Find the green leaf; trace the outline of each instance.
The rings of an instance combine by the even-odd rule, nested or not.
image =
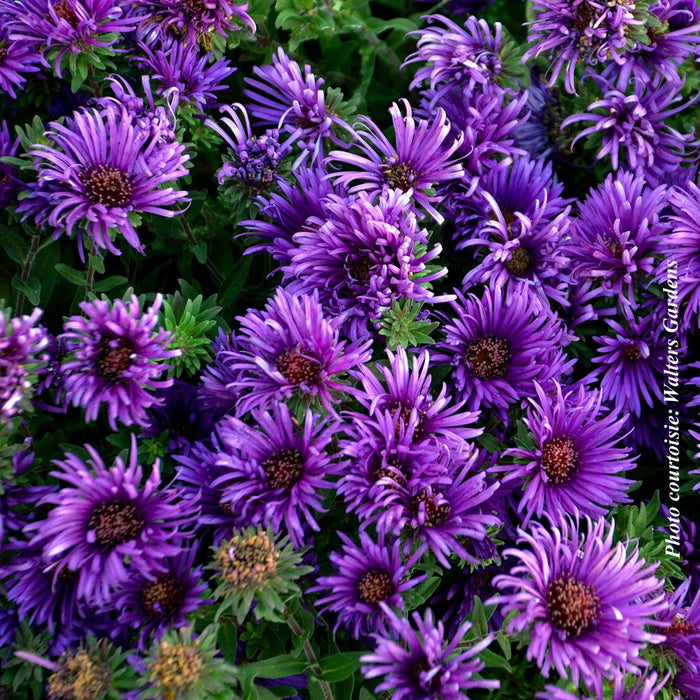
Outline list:
[[[228,621],[220,626],[218,634],[218,645],[223,655],[225,660],[232,664],[236,664],[236,658],[238,642],[238,634],[236,628],[232,622]]]
[[[112,275],[95,283],[93,288],[96,293],[107,292],[120,285],[128,284],[128,279],[125,277],[117,275]]]
[[[41,292],[41,282],[36,276],[29,276],[26,282],[23,283],[19,275],[15,275],[12,280],[12,287],[18,291],[23,292],[31,304],[35,306],[39,304]]]
[[[86,272],[77,270],[63,263],[60,263],[55,266],[56,270],[60,275],[73,284],[79,286],[87,286],[87,279]]]
[[[344,652],[325,657],[318,662],[322,672],[321,676],[323,680],[332,683],[344,680],[354,674],[360,667],[360,658],[364,652]]]
[[[492,667],[505,669],[507,671],[511,670],[510,664],[503,658],[489,649],[483,649],[479,655],[480,659],[484,662],[487,667]]]
[[[293,657],[289,655],[281,655],[239,666],[241,673],[249,677],[255,678],[276,679],[303,673],[307,667],[307,662]]]
[[[236,300],[245,286],[247,281],[252,263],[252,255],[246,255],[241,258],[233,267],[222,284],[219,294],[219,303],[223,306],[228,306]]]

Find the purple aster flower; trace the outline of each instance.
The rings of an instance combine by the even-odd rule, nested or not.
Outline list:
[[[700,188],[692,182],[688,182],[685,186],[671,189],[669,197],[673,212],[669,218],[670,229],[661,240],[661,249],[664,260],[655,281],[666,287],[665,294],[668,301],[669,327],[690,331],[700,327]]]
[[[139,647],[141,651],[152,641],[157,641],[166,630],[187,626],[187,616],[202,606],[212,602],[202,599],[202,595],[207,589],[206,584],[201,582],[202,568],[192,566],[196,551],[196,546],[189,546],[187,550],[163,562],[166,569],[156,574],[135,573],[131,575],[116,592],[110,606],[119,612],[118,625],[128,630],[133,628],[138,631]]]
[[[261,409],[293,396],[319,403],[329,410],[348,387],[341,379],[343,374],[369,360],[371,341],[350,343],[339,340],[339,328],[342,319],[328,319],[316,296],[294,296],[279,288],[262,313],[251,309],[246,316],[236,318],[240,324],[236,350],[225,354],[231,370],[241,372],[237,383],[242,395],[236,409],[240,416],[253,408]]]
[[[274,259],[282,264],[289,264],[295,251],[294,234],[302,230],[307,223],[310,227],[321,225],[330,215],[325,206],[328,196],[332,194],[342,196],[340,189],[334,187],[321,168],[310,168],[300,165],[293,173],[296,183],[281,179],[277,184],[280,193],[272,192],[266,197],[258,197],[257,202],[260,210],[270,221],[259,219],[241,221],[240,225],[246,228],[241,235],[260,238],[263,242],[251,246],[247,249],[250,253],[263,251],[269,253]]]
[[[666,123],[670,117],[686,108],[686,104],[673,107],[680,97],[680,91],[683,85],[656,80],[650,83],[637,80],[633,85],[633,92],[628,95],[616,88],[604,78],[592,76],[604,93],[603,99],[592,101],[586,113],[569,115],[562,123],[563,128],[581,121],[593,122],[591,126],[585,128],[573,139],[572,146],[580,139],[590,135],[597,135],[603,141],[596,156],[598,160],[609,157],[612,169],[616,170],[625,162],[631,169],[657,179],[665,172],[674,170],[684,162],[687,150],[697,145],[692,132],[684,135]]]
[[[156,100],[151,85],[151,76],[141,75],[141,86],[144,97],[137,95],[133,87],[121,76],[113,76],[109,78],[109,87],[114,94],[110,96],[104,96],[95,100],[95,104],[102,109],[107,109],[111,106],[127,111],[132,118],[135,126],[149,136],[164,144],[166,148],[177,141],[175,118],[175,111],[179,100],[179,96],[176,90],[162,91],[167,105],[155,105]]]
[[[101,61],[103,56],[114,54],[114,46],[123,34],[133,31],[138,19],[130,16],[125,3],[108,0],[16,0],[3,3],[2,7],[11,17],[9,35],[12,40],[27,43],[46,66],[53,63],[56,76],[61,78],[64,70],[72,71],[77,54]]]
[[[579,208],[579,213],[571,232],[571,238],[566,247],[573,264],[573,279],[597,279],[601,281],[601,293],[606,296],[615,296],[618,302],[635,306],[635,290],[641,278],[649,279],[655,269],[659,242],[667,233],[669,225],[661,215],[668,202],[666,187],[648,188],[644,179],[629,173],[619,173],[615,176],[609,175],[601,185],[590,193]]]
[[[440,103],[452,125],[453,134],[460,134],[461,145],[458,150],[458,155],[463,157],[462,164],[466,173],[461,183],[469,189],[476,187],[478,178],[490,170],[508,166],[511,157],[517,154],[525,155],[526,151],[516,145],[515,133],[528,120],[529,112],[527,107],[528,95],[525,91],[518,95],[513,95],[490,83],[481,90],[474,92],[467,89],[455,87],[446,92]]]
[[[656,671],[651,671],[632,683],[629,687],[627,682],[628,676],[624,672],[615,676],[612,682],[611,694],[607,692],[608,688],[589,691],[592,695],[580,693],[574,694],[555,686],[547,685],[543,691],[536,694],[535,698],[542,700],[656,700],[659,691],[665,686],[670,676],[670,672],[660,679]],[[674,700],[680,700],[678,696],[674,696]]]
[[[147,481],[142,485],[143,469],[138,465],[136,439],[132,434],[131,451],[128,466],[118,456],[113,467],[107,468],[93,446],[85,445],[89,458],[87,464],[71,453],[67,453],[65,459],[54,462],[61,469],[50,474],[68,484],[55,494],[48,495],[42,502],[54,505],[45,520],[33,523],[27,529],[35,533],[29,546],[41,547],[44,558],[49,562],[57,579],[64,568],[77,574],[77,596],[94,604],[103,604],[109,601],[113,590],[138,571],[146,577],[167,569],[162,559],[179,554],[187,529],[196,514],[194,508],[186,509],[177,501],[178,493],[173,489],[162,489],[159,460],[155,461]]]
[[[230,353],[238,350],[238,341],[234,332],[228,335],[220,328],[219,333],[213,344],[214,359],[204,370],[201,375],[198,391],[202,408],[211,411],[216,416],[234,412],[241,393],[239,382],[241,373],[231,367]]]
[[[0,567],[0,575],[3,579],[8,598],[16,607],[19,618],[31,624],[47,628],[52,634],[59,630],[69,627],[77,621],[83,622],[94,610],[79,599],[78,592],[78,573],[69,569],[65,564],[56,565],[56,560],[42,556],[41,548],[31,547],[24,543],[21,551],[17,552],[8,563]]]
[[[34,452],[31,440],[27,439],[25,443],[26,447],[12,455],[12,469],[10,474],[4,473],[1,481],[2,491],[0,495],[0,552],[6,547],[12,550],[16,545],[17,537],[23,528],[37,516],[36,504],[42,498],[54,490],[54,486],[42,485],[27,485],[25,476],[30,470],[34,461]],[[5,543],[7,535],[9,543]]]
[[[64,377],[62,365],[66,357],[66,345],[63,339],[59,341],[53,334],[47,333],[48,342],[45,355],[45,364],[35,370],[38,379],[37,394],[33,402],[35,406],[52,413],[65,413],[68,405],[64,394]]]
[[[528,98],[526,103],[531,115],[517,129],[515,135],[518,146],[522,147],[532,156],[536,158],[548,158],[558,161],[568,161],[565,154],[569,147],[566,137],[562,134],[561,123],[565,116],[557,90],[546,86],[540,77],[542,72],[539,67],[532,67],[530,83],[526,91]]]
[[[564,86],[569,93],[575,93],[575,68],[580,63],[593,65],[610,61],[620,64],[624,62],[628,53],[637,46],[637,37],[645,36],[644,23],[645,17],[635,3],[611,3],[594,0],[535,0],[532,11],[534,18],[530,25],[528,40],[530,47],[523,56],[525,60],[545,54],[550,61],[548,86],[553,86],[563,69],[565,76]]]
[[[645,317],[621,319],[623,323],[611,318],[605,320],[609,330],[605,336],[594,336],[593,340],[598,343],[597,355],[590,360],[599,366],[593,370],[592,376],[599,378],[603,399],[614,403],[624,413],[632,412],[637,416],[641,415],[643,405],[653,407],[655,401],[663,401],[661,382],[666,361],[666,341],[660,337],[664,331],[663,326],[654,314],[650,314]]]
[[[350,127],[337,113],[340,106],[337,91],[323,90],[324,80],[315,76],[307,64],[302,70],[298,63],[290,59],[280,46],[272,58],[273,64],[254,68],[255,78],[245,78],[246,83],[252,89],[244,89],[244,95],[252,102],[247,106],[249,112],[257,121],[257,125],[272,127],[289,134],[284,144],[298,143],[302,151],[294,166],[300,164],[310,153],[312,162],[318,162],[324,155],[323,139],[327,139],[339,146],[345,145],[335,132],[340,129],[350,132]]]
[[[475,247],[479,256],[479,264],[465,275],[463,282],[465,288],[477,282],[487,282],[493,286],[501,286],[512,280],[526,283],[528,289],[538,293],[542,298],[562,304],[566,303],[565,281],[569,259],[562,251],[570,226],[568,201],[560,197],[562,186],[553,184],[551,165],[542,160],[534,161],[528,157],[514,156],[512,167],[492,169],[483,175],[474,194],[466,197],[458,194],[453,199],[452,207],[457,209],[455,222],[461,238],[456,248]]]
[[[479,180],[478,186],[472,195],[456,198],[449,205],[456,227],[454,238],[457,242],[456,250],[463,249],[470,239],[477,238],[485,241],[495,238],[517,238],[521,235],[549,223],[570,210],[571,199],[562,198],[563,184],[555,181],[552,164],[544,159],[534,159],[527,155],[515,155],[510,166],[487,170]]]
[[[170,386],[174,380],[160,377],[170,366],[158,362],[179,355],[180,350],[166,350],[172,335],[160,328],[155,336],[153,332],[158,323],[158,311],[162,303],[162,295],[158,294],[153,305],[142,315],[139,302],[134,294],[128,303],[118,299],[111,303],[103,300],[81,303],[80,307],[87,318],[73,315],[64,325],[64,333],[58,338],[65,341],[69,357],[62,366],[66,399],[72,404],[86,409],[85,418],[88,422],[96,420],[102,404],[107,404],[107,412],[110,428],[117,430],[117,420],[125,425],[137,424],[144,425],[148,422],[146,409],[163,402],[153,394],[153,390]]]
[[[21,40],[12,40],[9,36],[12,18],[12,7],[2,3],[0,7],[0,93],[7,93],[13,100],[17,98],[16,88],[22,90],[27,79],[24,74],[36,72],[40,70],[39,64],[40,56],[28,42]]]
[[[677,665],[700,678],[700,590],[691,598],[689,594],[691,590],[691,580],[685,580],[672,595],[668,593],[669,603],[668,609],[659,619],[668,625],[662,630],[666,637],[664,644],[665,648],[673,652],[677,658]]]
[[[330,561],[336,572],[332,575],[319,577],[318,582],[309,592],[326,593],[315,602],[322,612],[330,611],[337,614],[334,633],[342,623],[355,639],[377,631],[388,635],[385,613],[386,606],[403,611],[405,607],[402,594],[425,579],[425,575],[409,578],[412,565],[418,560],[415,555],[410,561],[403,563],[399,552],[400,542],[396,539],[393,544],[385,542],[382,537],[377,543],[365,532],[360,533],[360,546],[356,545],[343,532],[337,532],[343,543],[342,552],[331,552]]]
[[[511,285],[505,288],[494,286],[485,289],[480,299],[475,293],[465,297],[458,292],[458,300],[452,303],[454,315],[444,327],[446,339],[436,345],[435,362],[446,362],[452,366],[452,380],[458,397],[465,401],[470,410],[488,407],[506,422],[509,406],[535,395],[535,381],[548,389],[553,379],[559,379],[568,372],[573,362],[567,361],[561,350],[563,331],[560,321],[538,298],[531,295],[520,285]]]
[[[582,677],[590,686],[601,687],[601,678],[613,678],[622,671],[635,673],[644,663],[639,654],[648,643],[660,643],[665,637],[645,630],[647,625],[658,626],[655,617],[668,607],[663,592],[663,581],[653,574],[659,563],[648,565],[639,555],[638,548],[620,542],[613,544],[614,526],[603,519],[581,521],[559,513],[547,526],[533,521],[528,532],[520,530],[519,549],[506,549],[504,554],[519,560],[508,575],[498,576],[494,582],[505,593],[497,600],[505,606],[504,615],[516,611],[507,628],[509,634],[529,629],[532,637],[526,658],[534,659],[545,677],[549,676],[552,665],[563,678],[571,676],[576,685]]]
[[[291,255],[291,263],[283,268],[287,278],[291,279],[290,290],[309,294],[318,289],[321,302],[332,314],[343,318],[351,337],[366,335],[368,322],[376,324],[383,313],[390,309],[393,301],[403,298],[426,302],[443,301],[443,297],[435,297],[429,285],[447,273],[446,268],[434,266],[432,262],[442,251],[439,244],[430,247],[427,230],[419,227],[418,219],[411,206],[410,194],[385,188],[376,201],[368,193],[361,193],[353,200],[330,194],[324,201],[326,220],[311,216],[292,239],[296,248]]]
[[[627,420],[615,412],[610,412],[601,406],[601,395],[599,391],[565,390],[557,383],[555,396],[547,396],[540,386],[536,385],[537,399],[532,399],[525,422],[534,437],[534,444],[526,448],[512,448],[505,451],[502,456],[515,458],[519,463],[506,468],[508,473],[505,479],[520,479],[524,486],[518,510],[525,511],[525,523],[535,514],[539,517],[544,513],[573,512],[577,509],[581,514],[599,517],[617,505],[631,501],[625,493],[634,482],[619,475],[634,468],[634,458],[629,457],[631,450],[620,445]]]
[[[254,35],[256,28],[255,23],[247,13],[248,2],[238,4],[233,0],[199,0],[195,2],[188,2],[184,0],[132,0],[135,6],[143,9],[146,13],[142,23],[141,32],[152,35],[152,26],[156,26],[161,34],[166,31],[172,36],[188,45],[199,45],[208,50],[211,46],[215,33],[225,38],[233,31],[238,31],[244,28]]]
[[[451,138],[451,126],[443,108],[437,108],[432,120],[415,119],[408,100],[402,99],[406,115],[402,115],[399,105],[394,102],[390,109],[395,137],[395,146],[386,138],[379,127],[368,117],[359,117],[360,124],[356,129],[356,145],[364,155],[342,151],[332,151],[329,155],[329,162],[349,165],[352,169],[330,174],[334,181],[344,186],[359,180],[360,182],[349,189],[350,193],[362,191],[377,191],[387,187],[407,193],[416,204],[424,209],[439,223],[444,220],[433,205],[439,198],[426,192],[436,184],[461,178],[464,173],[462,165],[453,156],[462,143],[462,137]]]
[[[517,75],[511,72],[512,64],[519,65],[516,45],[505,35],[501,22],[494,22],[493,31],[485,20],[472,16],[467,19],[462,27],[442,15],[430,15],[425,18],[429,27],[410,33],[418,36],[417,50],[406,59],[404,66],[416,63],[420,64],[409,89],[421,86],[425,81],[429,81],[429,91],[435,94],[434,99],[438,100],[446,85],[454,83],[474,91],[486,83],[494,82],[502,86],[513,82]]]
[[[179,455],[175,456],[177,463],[177,474],[176,479],[183,501],[196,502],[199,512],[196,523],[197,535],[202,536],[213,527],[213,544],[218,545],[226,538],[230,538],[234,527],[244,526],[243,522],[228,500],[224,497],[225,485],[221,485],[218,480],[228,474],[227,464],[218,461],[218,454],[224,451],[224,441],[227,433],[225,422],[217,426],[211,436],[211,444],[196,443],[187,456]]]
[[[488,526],[498,526],[501,522],[499,517],[490,513],[489,503],[499,486],[497,482],[487,484],[485,472],[475,473],[475,465],[478,453],[474,451],[466,451],[450,460],[448,451],[444,449],[443,473],[437,476],[423,473],[415,474],[403,484],[397,482],[393,487],[394,493],[387,489],[380,496],[378,503],[377,529],[380,533],[406,537],[405,552],[415,545],[421,554],[428,548],[443,567],[450,568],[449,558],[455,553],[461,560],[477,565],[480,560],[473,554],[474,544],[486,540]],[[471,545],[467,549],[467,538]]]
[[[169,454],[189,454],[194,442],[208,438],[211,433],[213,418],[212,412],[205,409],[196,387],[184,381],[174,380],[172,385],[154,392],[158,401],[149,409],[148,423],[140,437],[158,438],[164,436]]]
[[[17,169],[13,166],[0,162],[0,207],[4,208],[9,205],[15,203],[17,195],[24,185],[18,175]],[[10,136],[7,122],[3,120],[0,124],[0,157],[12,157],[16,156],[20,142],[19,137],[13,141]],[[0,89],[2,86],[1,77],[2,73],[1,58],[0,59]],[[2,47],[0,44],[0,57],[2,53]]]
[[[344,496],[349,512],[356,512],[363,525],[376,519],[376,514],[383,504],[398,496],[396,485],[404,485],[416,474],[433,479],[443,476],[446,471],[445,462],[450,459],[447,450],[436,450],[432,441],[414,442],[415,425],[411,425],[409,429],[405,428],[400,412],[376,411],[370,420],[358,415],[344,429],[347,437],[339,441],[339,449],[345,459],[353,465],[353,469],[344,475],[338,483],[337,494]]]
[[[429,373],[430,353],[424,349],[410,360],[403,346],[398,346],[395,354],[387,349],[388,366],[377,366],[380,378],[368,367],[362,367],[358,375],[364,389],[355,396],[370,416],[387,410],[393,418],[400,418],[398,424],[402,430],[412,433],[414,443],[429,441],[434,444],[443,444],[458,450],[465,448],[465,442],[481,434],[482,429],[470,427],[478,418],[478,412],[462,411],[463,402],[451,404],[445,383],[435,399],[431,391],[432,378]]]
[[[363,675],[367,678],[384,677],[377,687],[377,692],[390,691],[394,700],[467,700],[468,696],[465,691],[475,688],[496,689],[500,686],[499,681],[474,678],[485,666],[478,658],[478,654],[491,643],[493,637],[489,635],[464,651],[456,652],[458,646],[471,627],[471,622],[465,621],[450,639],[446,639],[443,623],[439,621],[435,623],[432,610],[428,609],[422,618],[416,611],[413,615],[415,628],[407,618],[399,617],[387,607],[385,613],[393,630],[391,635],[375,635],[376,645],[374,652],[361,657]]]
[[[678,82],[680,67],[690,55],[697,52],[697,47],[700,42],[700,7],[692,0],[656,0],[648,5],[649,16],[645,28],[647,33],[648,43],[639,42],[635,51],[627,54],[623,63],[610,64],[603,73],[616,79],[619,86],[627,85],[631,80],[650,81],[659,75],[671,82]]]
[[[138,128],[126,111],[109,108],[100,112],[96,110],[75,113],[64,126],[53,121],[47,134],[51,144],[37,143],[29,151],[38,163],[38,182],[30,185],[32,192],[16,209],[27,217],[32,214],[40,227],[47,223],[54,228],[54,238],[64,233],[71,237],[77,228],[80,233],[79,243],[82,252],[83,234],[89,241],[89,249],[104,248],[118,256],[119,252],[112,239],[117,233],[122,235],[130,246],[144,252],[131,218],[132,213],[145,212],[172,218],[177,212],[167,208],[178,202],[187,200],[186,192],[161,186],[187,174],[184,146],[175,143],[166,149],[158,137],[149,136]]]
[[[299,548],[305,541],[305,525],[318,532],[320,528],[313,513],[326,512],[323,503],[324,490],[333,488],[334,484],[329,478],[339,473],[342,466],[325,452],[337,428],[335,424],[320,418],[309,410],[300,426],[284,403],[276,403],[271,412],[255,411],[251,413],[255,427],[251,427],[232,417],[224,418],[219,433],[224,451],[217,454],[217,466],[226,467],[224,475],[214,480],[212,486],[224,487],[222,499],[248,523],[270,525],[278,533],[283,524],[295,545]]]
[[[237,103],[231,106],[225,105],[219,110],[227,115],[219,120],[228,130],[208,118],[204,123],[222,137],[229,147],[230,160],[225,160],[217,175],[217,179],[220,185],[230,180],[241,184],[248,195],[260,195],[276,184],[285,180],[276,172],[289,149],[279,144],[279,132],[275,130],[267,130],[263,136],[253,136],[248,116],[244,106]]]
[[[214,93],[226,89],[227,85],[223,81],[236,70],[226,58],[216,59],[213,53],[202,54],[196,45],[187,45],[174,39],[161,44],[157,49],[152,50],[144,45],[140,46],[146,57],[137,59],[160,86],[157,91],[160,94],[168,94],[176,89],[180,103],[191,104],[201,113],[205,107],[210,106],[215,97]]]
[[[12,419],[22,411],[22,403],[29,394],[32,384],[33,377],[30,370],[31,366],[43,360],[43,356],[38,355],[45,347],[48,341],[45,330],[34,326],[42,314],[42,309],[35,309],[30,316],[26,315],[10,319],[8,312],[0,311],[0,418],[3,423]]]

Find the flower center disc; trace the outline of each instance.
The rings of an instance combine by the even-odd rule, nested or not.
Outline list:
[[[98,346],[98,352],[96,362],[96,370],[98,375],[110,382],[115,383],[120,379],[122,375],[133,363],[133,347],[130,341],[124,338],[105,337],[100,342]]]
[[[513,275],[521,275],[528,271],[532,264],[532,258],[526,247],[520,246],[512,251],[511,258],[505,264],[506,269]]]
[[[79,20],[74,10],[71,6],[69,0],[60,0],[54,4],[53,8],[57,17],[66,21],[74,29],[78,26]]]
[[[622,352],[623,352],[624,358],[628,361],[634,363],[642,358],[642,353],[638,346],[634,342],[632,344],[625,346]]]
[[[423,489],[413,498],[410,509],[413,517],[417,517],[420,510],[420,506],[424,504],[426,519],[424,525],[428,527],[438,527],[446,521],[450,516],[452,512],[452,506],[448,503],[436,504],[434,497],[430,496],[427,490]]]
[[[357,587],[359,597],[365,602],[371,605],[377,605],[379,602],[387,600],[394,592],[394,586],[391,577],[385,572],[378,569],[371,569],[362,575],[358,582]]]
[[[184,598],[184,588],[182,582],[177,577],[170,574],[159,575],[154,581],[145,582],[141,592],[141,600],[142,606],[147,615],[152,619],[158,620],[164,617],[172,617],[180,608]]]
[[[109,208],[122,207],[130,202],[133,191],[131,180],[125,172],[117,168],[100,165],[83,171],[80,177],[83,183],[88,200],[93,204],[101,204]]]
[[[135,538],[142,530],[144,523],[143,517],[138,509],[134,504],[120,500],[114,500],[99,504],[92,512],[88,521],[88,528],[95,531],[98,545],[105,551],[110,551],[119,545]]]
[[[559,438],[557,437],[545,442],[542,452],[541,462],[549,481],[556,485],[561,485],[569,482],[580,466],[580,452],[576,449],[572,440],[568,438]]]
[[[563,631],[569,639],[578,637],[591,627],[598,618],[600,611],[600,600],[592,585],[587,585],[573,578],[561,576],[548,584],[546,595],[546,603],[549,617],[553,626],[557,629]]]
[[[295,348],[290,348],[281,354],[276,361],[276,369],[291,383],[297,385],[303,383],[311,384],[318,381],[321,367],[320,363],[313,359],[302,355],[299,349]],[[303,348],[301,352],[306,352]]]
[[[465,357],[471,368],[472,374],[481,379],[503,378],[507,372],[511,356],[510,347],[508,341],[502,338],[493,336],[479,337],[468,344]]]
[[[260,464],[265,473],[267,484],[274,489],[281,489],[288,491],[292,486],[298,482],[304,471],[304,461],[299,450],[295,449],[289,449],[285,450],[280,450]]]
[[[413,186],[418,173],[411,166],[406,163],[399,162],[391,165],[385,163],[383,167],[383,172],[385,179],[389,186],[395,189],[399,189],[405,192]]]

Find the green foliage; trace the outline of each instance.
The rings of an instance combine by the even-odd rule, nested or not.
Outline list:
[[[216,305],[217,299],[215,294],[206,299],[182,278],[179,282],[181,290],[165,298],[162,309],[165,329],[173,333],[174,337],[170,344],[169,348],[182,350],[181,356],[170,359],[172,367],[170,373],[179,378],[185,371],[191,376],[201,369],[203,363],[209,362],[212,358],[211,349],[212,340],[220,322],[218,317],[222,307]]]
[[[393,300],[391,309],[384,313],[381,322],[379,333],[387,338],[387,346],[393,351],[400,345],[406,348],[417,347],[435,342],[430,334],[439,326],[439,322],[433,322],[419,318],[423,306],[423,302],[417,302],[411,299]]]

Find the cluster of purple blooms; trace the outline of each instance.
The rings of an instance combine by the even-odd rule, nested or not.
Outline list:
[[[111,300],[88,295],[55,333],[39,324],[43,312],[0,311],[0,447],[19,444],[0,473],[0,659],[64,659],[94,636],[141,657],[173,631],[205,618],[218,620],[211,546],[236,561],[233,537],[249,528],[286,539],[313,573],[302,579],[304,612],[362,655],[359,665],[367,686],[401,700],[455,700],[508,687],[493,663],[495,642],[536,679],[526,692],[544,700],[696,700],[700,695],[700,536],[693,520],[665,508],[670,545],[647,522],[630,538],[619,532],[641,512],[633,492],[651,460],[700,452],[700,367],[686,359],[700,331],[700,190],[695,183],[700,143],[681,116],[693,107],[682,70],[700,58],[700,8],[688,0],[534,0],[525,55],[499,22],[429,15],[404,68],[416,66],[412,98],[391,104],[387,130],[367,115],[353,120],[339,94],[281,48],[246,81],[241,100],[212,109],[234,68],[216,47],[237,29],[256,30],[245,4],[167,0],[0,0],[0,91],[15,100],[37,74],[80,75],[83,60],[102,67],[129,51],[144,74],[139,85],[114,75],[90,101],[51,123],[19,160],[20,144],[1,123],[0,203],[49,238],[76,237],[82,260],[120,255],[124,243],[144,255],[150,244],[139,238],[141,215],[185,218],[190,197],[183,183],[193,162],[183,123],[206,131],[226,149],[216,176],[224,198],[245,197],[258,211],[235,231],[251,254],[267,255],[278,286],[263,308],[251,308],[212,344],[212,361],[189,382],[174,379],[173,363],[184,354],[176,331],[165,329],[162,293]],[[80,420],[123,450],[107,460],[98,441],[54,453],[50,472],[27,425],[32,410]],[[165,677],[151,656],[144,688],[126,697],[219,697]],[[424,343],[387,342],[411,308],[420,308],[416,327],[440,325]],[[255,581],[263,588],[275,557],[256,560],[235,581],[244,595]],[[250,620],[295,624],[287,607],[266,620],[265,596],[257,599]],[[39,653],[19,647],[26,625],[48,633]],[[568,192],[568,169],[594,178],[581,197]],[[55,663],[48,696],[98,699],[101,694],[60,694]],[[687,431],[668,427],[664,404],[671,401]],[[244,641],[224,655],[249,663]],[[690,500],[697,472],[684,470]]]

